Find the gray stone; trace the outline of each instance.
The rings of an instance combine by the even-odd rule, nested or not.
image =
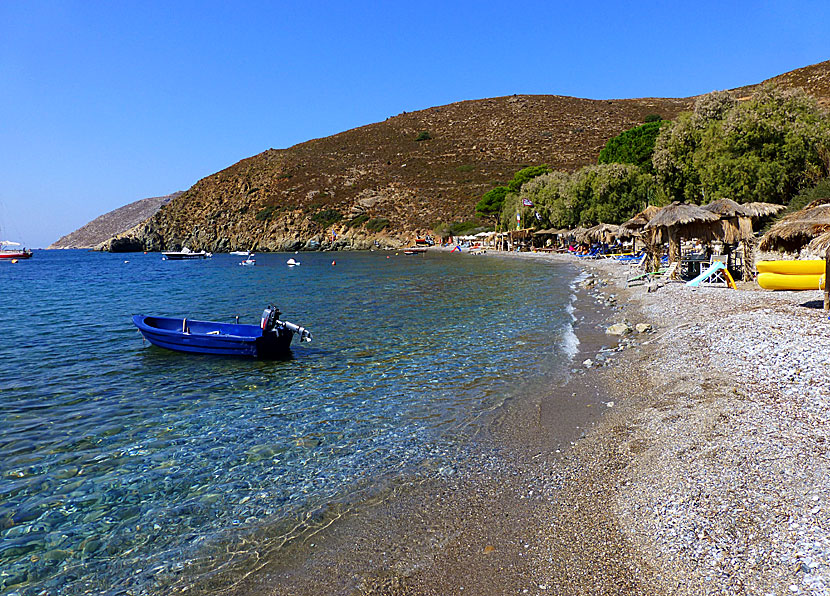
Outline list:
[[[606,334],[611,335],[618,336],[622,336],[627,334],[632,331],[631,327],[627,323],[623,322],[612,325],[606,329]]]

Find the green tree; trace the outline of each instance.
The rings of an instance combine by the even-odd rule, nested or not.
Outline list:
[[[830,202],[830,178],[823,178],[818,183],[813,186],[803,190],[791,200],[782,215],[785,215],[800,210],[810,203],[819,200]]]
[[[658,185],[668,198],[701,203],[725,196],[739,202],[760,201],[786,203],[802,189],[811,186],[828,173],[830,149],[830,117],[821,110],[815,101],[800,90],[779,90],[773,87],[763,87],[747,101],[739,102],[724,91],[699,98],[693,113],[685,114],[661,131],[656,143],[653,161]]]
[[[518,211],[526,225],[535,220],[539,227],[573,227],[579,225],[593,225],[599,223],[622,223],[644,208],[654,187],[653,177],[632,164],[602,164],[594,166],[586,166],[573,173],[556,172],[540,176],[522,186],[521,193],[514,198],[506,200],[502,216],[502,224],[515,226],[515,216]],[[534,206],[524,206],[525,199]],[[541,220],[536,219],[537,212]]]
[[[497,186],[484,194],[482,198],[476,205],[476,214],[480,216],[487,217],[497,216],[502,209],[505,197],[508,192],[508,188],[504,186]]]
[[[523,168],[514,174],[513,178],[507,185],[508,190],[514,193],[518,193],[520,190],[523,184],[536,177],[551,172],[551,169],[548,165],[544,164],[539,166],[532,166]]]
[[[544,164],[539,166],[531,166],[523,168],[514,174],[513,179],[505,186],[497,186],[484,194],[481,200],[476,204],[476,214],[480,216],[489,217],[498,217],[503,208],[504,200],[508,193],[517,194],[525,183],[539,176],[551,172],[550,167]]]
[[[624,132],[608,141],[605,147],[600,151],[598,163],[603,164],[616,163],[634,164],[649,173],[653,172],[652,159],[656,140],[662,126],[669,121],[652,121]]]

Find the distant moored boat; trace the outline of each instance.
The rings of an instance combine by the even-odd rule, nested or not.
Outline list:
[[[192,251],[185,246],[181,251],[166,251],[162,252],[163,260],[187,260],[202,259],[212,257],[212,253],[203,251],[197,252]]]

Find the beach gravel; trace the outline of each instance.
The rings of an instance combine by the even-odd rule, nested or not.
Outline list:
[[[830,514],[827,439],[830,398],[830,338],[819,292],[764,292],[747,283],[737,291],[715,286],[695,289],[673,282],[651,293],[635,288],[624,290],[625,268],[615,263],[597,261],[587,267],[628,296],[625,316],[651,324],[656,333],[629,351],[620,366],[608,373],[609,385],[621,407],[610,413],[574,453],[592,474],[603,457],[617,462],[617,471],[599,470],[597,482],[613,495],[606,504],[623,535],[650,570],[649,576],[658,592],[674,594],[827,594],[830,587]]]

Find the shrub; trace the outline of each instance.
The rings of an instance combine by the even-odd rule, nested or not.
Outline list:
[[[255,215],[255,219],[259,221],[267,221],[276,218],[282,209],[280,206],[275,205],[271,205],[263,208]]]
[[[429,132],[427,131],[423,131],[418,134],[418,135],[415,140],[416,141],[420,142],[421,141],[429,140],[432,138]]]
[[[369,215],[365,214],[361,214],[353,218],[346,223],[345,226],[348,229],[355,227],[361,226],[369,220]]]
[[[658,122],[663,120],[663,119],[660,115],[656,114],[650,114],[645,117],[644,121],[645,123]]]
[[[336,210],[332,209],[327,209],[318,212],[311,216],[311,220],[324,227],[327,227],[337,222],[342,218],[342,214]]]
[[[365,227],[368,231],[375,233],[379,232],[386,228],[390,223],[387,218],[373,218],[366,222]]]
[[[457,171],[462,172],[464,173],[473,171],[476,167],[472,165],[461,165],[457,167]]]

